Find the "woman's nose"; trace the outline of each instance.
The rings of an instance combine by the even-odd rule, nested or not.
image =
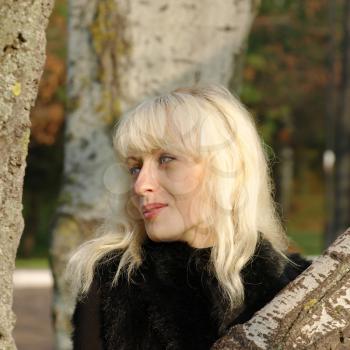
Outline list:
[[[157,174],[157,170],[151,162],[147,163],[144,163],[141,168],[136,180],[134,184],[134,192],[138,195],[143,195],[147,192],[151,192],[155,190],[157,188],[158,184]]]

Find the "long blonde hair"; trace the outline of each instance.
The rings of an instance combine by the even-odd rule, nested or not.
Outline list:
[[[257,244],[259,233],[283,256],[287,245],[287,240],[275,210],[271,194],[272,188],[265,152],[252,118],[236,97],[223,87],[210,85],[202,87],[179,88],[167,94],[148,99],[126,114],[119,120],[113,140],[119,164],[124,164],[126,157],[133,151],[148,152],[159,149],[175,150],[206,161],[208,171],[205,180],[206,196],[203,201],[201,210],[208,232],[214,234],[216,240],[211,252],[210,261],[222,292],[232,308],[242,303],[244,298],[243,284],[240,275],[241,270],[253,255]],[[116,250],[121,258],[113,283],[117,283],[122,271],[126,271],[130,280],[134,271],[142,262],[141,247],[146,236],[143,222],[134,215],[130,202],[130,189],[127,185],[124,193],[119,193],[117,209],[100,229],[99,237],[84,243],[72,256],[67,267],[67,275],[71,277],[72,289],[81,295],[87,292],[92,281],[96,262],[110,252]],[[128,184],[127,173],[121,172],[119,182]]]

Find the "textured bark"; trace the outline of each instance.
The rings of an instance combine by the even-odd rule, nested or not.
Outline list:
[[[54,0],[1,0],[0,7],[0,144],[0,253],[1,260],[0,269],[0,349],[16,349],[11,333],[15,323],[15,316],[12,311],[13,291],[12,276],[15,265],[15,256],[23,228],[22,209],[22,194],[23,180],[30,130],[29,112],[34,103],[38,89],[38,85],[43,69],[45,57],[45,30],[53,5]]]
[[[162,0],[139,0],[135,1],[121,0],[71,0],[69,4],[69,37],[68,82],[70,109],[67,119],[64,170],[64,183],[60,198],[60,206],[57,213],[57,223],[53,229],[53,240],[51,248],[53,273],[55,278],[55,302],[53,307],[56,318],[56,348],[67,349],[71,347],[69,337],[71,331],[70,318],[74,301],[69,299],[69,292],[61,276],[70,252],[90,236],[96,225],[109,207],[109,196],[116,191],[109,186],[108,178],[114,162],[111,143],[111,129],[120,114],[149,95],[197,82],[213,82],[225,85],[238,83],[237,76],[232,77],[236,62],[240,62],[245,46],[245,41],[252,23],[259,1],[224,0],[219,2],[188,0],[170,2]]]
[[[313,349],[344,350],[350,348],[350,229],[336,240],[332,246],[327,249],[323,256],[317,258],[309,268],[275,297],[273,301],[256,313],[252,319],[243,325],[233,327],[228,334],[213,346],[213,350],[234,349],[269,349],[289,350],[294,349]]]

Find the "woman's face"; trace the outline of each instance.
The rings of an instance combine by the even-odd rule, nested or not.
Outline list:
[[[212,239],[202,230],[197,230],[200,223],[199,205],[201,198],[201,184],[204,174],[204,166],[202,162],[196,162],[189,157],[183,155],[171,153],[161,150],[148,154],[133,154],[127,158],[127,165],[133,181],[133,191],[131,200],[142,216],[147,234],[152,241],[185,241],[191,246],[199,248],[213,245]]]

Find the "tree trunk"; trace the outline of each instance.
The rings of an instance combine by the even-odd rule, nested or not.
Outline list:
[[[11,333],[15,323],[15,316],[12,311],[13,293],[12,275],[15,267],[15,256],[23,228],[22,209],[22,197],[23,179],[30,132],[29,112],[34,103],[38,89],[38,85],[43,69],[45,57],[45,31],[54,1],[50,0],[1,0],[0,9],[0,146],[0,252],[1,259],[0,270],[0,349],[16,349]]]
[[[252,319],[244,324],[233,327],[227,335],[214,344],[212,350],[245,350],[249,349],[264,350],[276,349],[283,350],[297,349],[332,350],[343,350],[350,349],[350,229],[336,240],[336,242],[301,275],[276,296],[269,304],[255,314]]]
[[[276,165],[276,173],[275,179],[276,191],[276,195],[277,203],[279,203],[280,213],[281,217],[284,219],[288,218],[290,208],[292,193],[293,180],[294,166],[294,151],[292,145],[292,137],[293,130],[290,119],[289,117],[285,116],[283,123],[280,128],[277,135],[278,139],[277,149],[279,162]]]
[[[121,114],[148,96],[180,86],[203,82],[220,83],[224,85],[237,84],[238,79],[232,75],[236,62],[241,62],[247,36],[260,1],[225,0],[220,2],[187,0],[168,2],[161,0],[146,1],[86,0],[71,0],[69,6],[69,34],[68,83],[70,106],[69,114],[67,118],[64,169],[64,180],[56,222],[53,229],[53,240],[51,248],[52,265],[55,281],[55,302],[53,306],[55,319],[57,349],[70,349],[70,321],[74,300],[69,300],[69,292],[62,276],[69,253],[90,236],[108,208],[108,185],[108,174],[114,163],[111,141],[112,126]]]
[[[334,173],[335,151],[335,121],[337,112],[336,108],[337,104],[336,64],[337,46],[337,25],[338,27],[337,9],[338,5],[336,1],[329,1],[328,6],[329,44],[328,42],[327,57],[328,79],[326,92],[327,100],[325,113],[326,137],[326,148],[323,155],[323,167],[325,176],[326,194],[326,220],[324,245],[327,247],[334,241],[336,237],[334,234],[334,205],[337,201],[334,197]]]

